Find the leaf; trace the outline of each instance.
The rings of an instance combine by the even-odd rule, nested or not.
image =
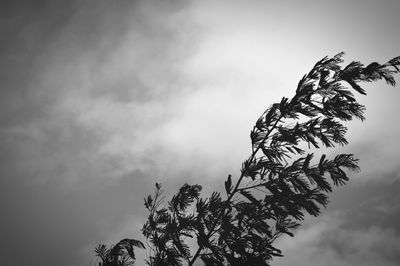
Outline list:
[[[293,150],[294,148],[298,154],[303,154],[306,152],[304,150],[299,148],[296,146],[292,146]]]
[[[322,175],[326,172],[325,171],[326,155],[324,154],[323,154],[320,159],[318,166],[321,176]]]
[[[261,205],[260,201],[255,198],[252,194],[247,191],[243,190],[242,190],[239,192],[254,204],[258,207],[261,207]]]
[[[129,243],[129,245],[144,249],[145,249],[145,248],[144,244],[140,241],[133,239],[125,239],[121,241],[127,241],[125,242]]]
[[[346,80],[353,88],[354,89],[361,94],[366,95],[366,91],[360,87],[357,83],[352,80]]]
[[[232,184],[231,175],[228,175],[228,178],[225,182],[225,189],[227,194],[229,195],[231,190],[232,190]]]
[[[309,167],[310,162],[314,155],[311,153],[312,154],[307,154],[303,163],[303,171],[306,171],[310,168]]]
[[[400,64],[400,56],[398,57],[396,57],[390,60],[386,65],[394,66],[393,67],[397,70],[395,71],[400,72],[400,69],[398,67]]]

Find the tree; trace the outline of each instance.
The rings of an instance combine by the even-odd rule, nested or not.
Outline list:
[[[133,265],[136,260],[134,251],[134,247],[145,248],[142,242],[134,239],[123,239],[113,246],[109,248],[102,244],[98,245],[95,249],[96,256],[98,256],[102,261],[101,266],[124,266]]]
[[[394,74],[399,73],[400,57],[396,57],[384,64],[373,62],[367,66],[355,61],[342,68],[342,52],[330,58],[326,57],[316,63],[309,73],[305,75],[299,82],[294,96],[290,99],[284,97],[280,102],[272,105],[259,117],[250,133],[252,152],[243,163],[239,177],[234,181],[230,174],[226,179],[224,193],[214,191],[210,197],[200,198],[201,186],[184,184],[168,203],[164,203],[163,190],[161,185],[156,183],[154,195],[145,198],[145,206],[150,213],[142,231],[150,247],[150,253],[146,262],[150,265],[192,265],[200,259],[207,265],[267,265],[276,256],[282,256],[282,252],[273,245],[275,240],[283,234],[293,236],[296,229],[307,214],[318,216],[322,207],[326,207],[328,200],[327,193],[332,192],[332,186],[344,185],[349,179],[348,173],[360,170],[353,154],[339,154],[329,159],[324,153],[316,161],[315,154],[310,150],[324,147],[331,148],[348,143],[345,137],[347,130],[343,123],[354,118],[364,120],[365,107],[356,101],[353,91],[366,95],[365,91],[358,83],[383,79],[390,85],[395,86]],[[142,243],[136,240],[125,240],[124,245],[128,253],[116,253],[121,257],[127,255],[134,259],[133,246],[144,247]],[[106,265],[127,265],[104,259],[97,248],[96,252]],[[193,250],[190,249],[189,244],[198,246]]]

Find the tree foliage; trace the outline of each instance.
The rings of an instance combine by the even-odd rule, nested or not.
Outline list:
[[[343,52],[330,58],[326,57],[316,63],[309,73],[303,76],[297,86],[295,94],[291,99],[285,97],[278,103],[273,104],[259,117],[250,133],[252,152],[242,165],[240,175],[234,180],[231,175],[225,180],[225,192],[213,192],[210,197],[200,198],[201,186],[184,184],[168,203],[164,203],[163,190],[161,184],[156,184],[154,195],[145,198],[145,206],[150,213],[142,231],[151,249],[146,264],[155,266],[168,265],[193,265],[199,258],[207,265],[267,265],[276,256],[282,256],[282,252],[274,246],[274,241],[283,234],[294,236],[294,231],[306,215],[318,216],[322,208],[328,204],[327,193],[332,192],[332,186],[344,185],[349,179],[348,172],[358,171],[357,160],[352,154],[339,154],[329,159],[324,153],[318,157],[309,150],[327,147],[343,146],[348,143],[345,136],[347,129],[343,123],[354,118],[364,120],[364,106],[357,102],[353,93],[366,94],[365,90],[360,86],[360,82],[371,82],[383,79],[390,85],[395,86],[394,74],[399,72],[400,57],[396,57],[384,64],[374,62],[366,66],[358,62],[352,62],[345,67],[341,67]],[[143,248],[143,244],[138,241],[125,239],[110,249],[101,244],[96,250],[97,255],[101,258],[105,265],[129,265],[135,261],[133,246]]]
[[[109,248],[102,244],[97,246],[95,249],[96,256],[98,256],[102,261],[102,266],[124,266],[133,265],[136,259],[134,251],[134,247],[145,248],[142,242],[134,239],[123,239],[113,246]]]

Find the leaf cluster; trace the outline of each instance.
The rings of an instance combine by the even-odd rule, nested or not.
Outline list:
[[[144,249],[145,247],[143,243],[137,240],[133,239],[123,239],[115,245],[108,248],[103,244],[98,245],[95,249],[96,256],[97,256],[102,260],[101,266],[126,266],[133,265],[136,260],[134,251],[134,247],[136,247]]]
[[[191,185],[185,184],[180,188],[178,193],[173,196],[167,207],[162,205],[164,198],[162,195],[162,186],[156,183],[156,189],[153,197],[149,195],[145,201],[145,206],[149,211],[149,215],[147,221],[142,228],[142,232],[147,239],[151,244],[151,254],[147,261],[147,265],[182,265],[182,260],[189,260],[190,256],[190,248],[184,241],[187,237],[192,238],[191,232],[195,230],[196,222],[196,217],[193,213],[189,213],[188,209],[192,203],[198,200],[201,189],[201,185]]]

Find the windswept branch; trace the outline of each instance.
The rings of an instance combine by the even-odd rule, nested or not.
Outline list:
[[[322,155],[317,159],[311,149],[317,149],[321,147],[331,148],[347,144],[345,122],[355,118],[363,121],[365,108],[362,104],[358,103],[353,93],[366,94],[360,83],[377,81],[383,79],[390,85],[395,86],[394,74],[400,73],[400,57],[396,57],[384,64],[372,63],[365,67],[361,62],[352,62],[345,67],[341,67],[343,52],[330,58],[326,57],[317,62],[311,70],[299,82],[294,95],[291,99],[285,98],[266,109],[256,122],[250,133],[252,152],[245,162],[235,183],[230,174],[225,182],[225,198],[218,192],[213,192],[211,196],[206,198],[200,198],[201,186],[184,184],[166,207],[162,205],[163,199],[161,186],[157,183],[154,197],[149,196],[144,203],[150,214],[142,230],[149,243],[153,246],[147,264],[152,265],[192,265],[200,258],[207,265],[265,265],[276,256],[282,256],[281,251],[273,245],[275,240],[283,234],[292,236],[295,229],[307,214],[318,216],[321,208],[328,204],[327,193],[332,192],[332,186],[344,185],[349,179],[348,172],[358,171],[357,160],[352,154],[339,154],[332,158]],[[197,249],[192,253],[186,240],[192,238],[197,244]],[[249,180],[248,184],[243,186],[244,180]]]

